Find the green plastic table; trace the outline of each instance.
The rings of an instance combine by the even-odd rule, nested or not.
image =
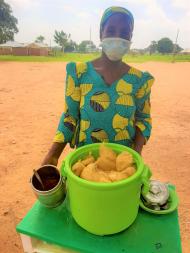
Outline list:
[[[25,248],[25,252],[74,252],[95,253],[181,253],[181,245],[177,210],[172,213],[165,215],[156,215],[148,213],[140,208],[136,221],[128,228],[124,231],[114,235],[104,236],[97,236],[87,232],[79,226],[77,224],[72,217],[68,207],[67,200],[57,208],[51,209],[44,207],[37,201],[21,222],[17,226],[17,231],[22,235],[27,235],[28,238],[36,239],[52,246],[50,251],[46,250],[38,251],[36,250],[32,251],[32,247],[27,251]],[[62,248],[67,250],[66,251],[61,251]],[[52,250],[54,245],[56,249]]]

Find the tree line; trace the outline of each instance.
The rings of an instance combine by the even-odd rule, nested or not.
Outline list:
[[[177,44],[173,43],[172,40],[166,37],[164,38],[163,38],[157,41],[152,41],[148,48],[147,48],[150,54],[157,53],[167,54],[168,53],[176,53],[180,52],[183,48],[182,48]]]
[[[74,41],[71,39],[71,35],[66,33],[62,30],[60,32],[56,30],[55,31],[54,36],[54,40],[59,47],[61,52],[89,52],[97,51],[96,45],[91,41],[89,40],[85,40],[78,44]],[[45,39],[45,37],[41,35],[36,38],[35,42],[40,43],[44,43]]]

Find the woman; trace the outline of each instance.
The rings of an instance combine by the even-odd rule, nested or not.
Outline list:
[[[122,144],[131,147],[141,154],[143,146],[150,137],[151,129],[150,104],[150,92],[154,79],[149,73],[140,71],[122,62],[122,58],[129,49],[133,32],[134,22],[133,16],[127,9],[120,7],[109,7],[104,13],[101,21],[100,30],[100,36],[102,47],[102,52],[101,57],[91,62],[83,63],[69,63],[66,68],[67,70],[65,98],[65,108],[60,121],[53,145],[44,160],[42,164],[52,164],[57,165],[60,156],[67,143],[77,147],[96,142],[112,142]]]

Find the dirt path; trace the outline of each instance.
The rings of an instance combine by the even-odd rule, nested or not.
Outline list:
[[[0,252],[7,253],[22,253],[22,248],[19,237],[15,231],[15,226],[22,218],[30,208],[35,200],[29,184],[29,178],[33,168],[37,168],[41,162],[50,145],[56,129],[59,118],[63,108],[65,68],[65,63],[26,63],[0,62],[0,126],[0,194],[1,198],[0,215]],[[152,136],[148,144],[145,148],[143,154],[145,160],[153,170],[154,178],[171,182],[176,185],[180,201],[179,213],[182,239],[183,245],[183,253],[190,253],[190,201],[189,201],[190,189],[189,184],[190,172],[189,166],[190,162],[190,104],[189,79],[190,63],[152,63],[136,64],[132,64],[140,69],[150,71],[157,79],[152,91],[152,105],[153,127]],[[68,152],[68,148],[64,153],[63,156]]]

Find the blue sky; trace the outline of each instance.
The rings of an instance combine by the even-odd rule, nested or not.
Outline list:
[[[99,43],[99,25],[102,13],[108,6],[122,6],[127,8],[133,13],[135,20],[135,25],[132,48],[143,48],[148,46],[152,40],[158,40],[163,37],[168,37],[174,41],[178,29],[180,30],[178,42],[183,48],[190,48],[190,0],[108,0],[82,0],[84,1],[76,0],[4,0],[10,4],[13,10],[13,14],[17,17],[18,21],[19,33],[15,36],[15,40],[21,42],[33,42],[37,36],[42,35],[46,38],[46,43],[54,45],[53,35],[55,30],[61,30],[71,34],[71,38],[78,43],[84,40],[89,39],[90,35],[90,26],[92,31],[92,39],[97,46]]]

